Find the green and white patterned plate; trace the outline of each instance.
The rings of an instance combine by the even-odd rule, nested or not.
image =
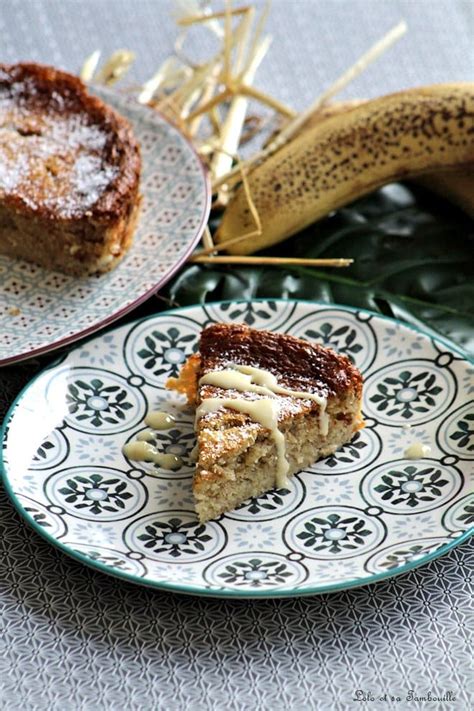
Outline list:
[[[208,218],[210,207],[210,187],[207,172],[191,144],[177,129],[153,111],[103,88],[96,92],[130,121],[140,144],[143,164],[140,188],[143,200],[132,246],[127,254],[114,270],[106,274],[79,278],[50,271],[25,261],[0,255],[0,366],[58,348],[96,331],[127,313],[168,282],[192,251],[200,237]]]
[[[335,305],[282,301],[226,302],[173,310],[111,330],[77,347],[33,380],[14,403],[4,423],[3,465],[5,486],[18,510],[41,535],[83,563],[122,578],[165,590],[223,597],[264,597],[314,594],[370,583],[411,569],[445,553],[470,535],[474,521],[474,498],[472,494],[474,443],[473,368],[456,346],[370,312]],[[215,321],[233,321],[287,333],[330,346],[348,355],[363,372],[365,428],[337,453],[296,474],[287,489],[274,490],[205,525],[198,524],[193,509],[191,452],[194,446],[193,414],[177,396],[165,390],[165,382],[197,347],[201,327]],[[184,465],[175,472],[127,460],[121,448],[145,428],[143,420],[150,409],[168,410],[177,418],[172,429],[156,434],[156,446],[162,451],[180,455]],[[405,459],[405,450],[415,441],[428,445],[432,451],[422,460]]]

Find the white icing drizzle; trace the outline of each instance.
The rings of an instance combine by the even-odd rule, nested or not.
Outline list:
[[[163,411],[154,410],[148,413],[144,420],[146,425],[156,430],[165,430],[170,428],[175,422],[175,418],[170,414]]]
[[[416,441],[407,447],[404,452],[404,457],[407,459],[420,459],[427,456],[431,453],[431,447],[422,443],[423,442]]]
[[[283,488],[288,484],[286,476],[289,466],[285,454],[285,441],[284,436],[278,428],[278,420],[279,410],[277,401],[273,398],[263,398],[256,400],[249,400],[238,398],[207,398],[202,401],[196,412],[196,420],[208,413],[217,411],[223,407],[229,408],[243,413],[249,415],[252,419],[271,431],[277,450],[277,458],[276,481],[278,487]]]
[[[253,401],[240,398],[207,398],[203,400],[196,413],[196,420],[206,413],[213,412],[223,407],[233,409],[246,414],[264,427],[270,430],[277,449],[276,485],[281,488],[287,485],[287,474],[289,466],[286,456],[286,448],[284,434],[278,429],[278,421],[280,411],[278,401],[274,395],[283,395],[295,398],[315,401],[320,406],[320,428],[322,436],[328,436],[329,418],[326,412],[327,399],[323,396],[308,392],[292,390],[279,385],[276,376],[266,370],[250,366],[234,364],[225,369],[208,373],[200,379],[199,386],[206,384],[226,389],[231,389],[243,392],[253,392],[266,397]]]
[[[321,435],[325,437],[328,435],[329,427],[329,417],[326,411],[322,409],[320,413],[320,427]]]
[[[199,384],[209,384],[228,389],[234,389],[242,391],[249,391],[264,395],[270,395],[279,394],[301,399],[308,399],[316,402],[325,409],[326,405],[326,397],[317,394],[301,391],[297,391],[280,386],[275,375],[266,370],[251,366],[232,364],[231,367],[223,370],[214,371],[205,375],[200,379]]]
[[[199,448],[197,442],[196,444],[193,448],[189,454],[189,459],[194,462],[197,462],[198,458]]]
[[[150,461],[166,469],[178,469],[182,464],[181,458],[172,454],[164,454],[159,452],[153,445],[146,441],[139,441],[135,440],[123,446],[122,451],[127,458],[137,461]]]
[[[154,434],[153,430],[149,429],[141,432],[137,435],[136,440],[139,441],[150,442],[154,440]]]

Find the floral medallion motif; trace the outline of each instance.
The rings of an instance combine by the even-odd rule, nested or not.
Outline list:
[[[75,451],[78,461],[82,463],[91,461],[92,460],[100,465],[110,465],[118,460],[121,453],[120,448],[116,440],[109,436],[104,437],[91,435],[89,436],[78,436],[74,443]]]
[[[405,515],[417,512],[430,510],[444,505],[461,490],[464,480],[462,475],[456,467],[442,465],[432,459],[408,460],[402,459],[386,463],[365,475],[361,483],[361,494],[370,505],[380,506],[386,512]]]
[[[334,587],[348,579],[355,581],[363,577],[360,572],[359,567],[349,560],[340,560],[327,563],[320,563],[318,560],[318,575],[325,581],[325,585]],[[311,580],[310,580],[298,586],[298,590],[303,593],[306,591],[310,592],[312,588]]]
[[[224,587],[243,590],[249,589],[278,588],[292,587],[304,581],[308,574],[306,568],[301,564],[289,561],[283,556],[272,554],[262,551],[224,557],[209,565],[204,572],[204,578],[213,586]]]
[[[335,476],[331,477],[315,477],[309,490],[311,497],[315,504],[321,505],[326,504],[350,504],[354,499],[355,485],[350,476],[344,477]]]
[[[376,518],[367,515],[359,509],[347,506],[327,506],[325,507],[315,507],[297,515],[288,523],[284,533],[285,540],[289,548],[298,551],[311,558],[328,559],[334,559],[352,557],[370,551],[385,538],[385,525]]]
[[[43,441],[39,446],[30,463],[30,468],[34,470],[40,470],[49,469],[60,465],[67,457],[69,453],[69,443],[63,432],[59,430],[53,430]]]
[[[181,459],[183,463],[182,467],[194,469],[193,451],[195,450],[196,440],[193,424],[189,422],[184,423],[178,423],[169,430],[161,431],[155,433],[153,442],[159,451],[177,456]]]
[[[276,303],[269,301],[265,306],[247,301],[235,304],[230,303],[222,304],[220,311],[224,314],[228,313],[228,320],[232,322],[242,322],[251,327],[255,325],[257,321],[269,321],[275,314],[278,310]]]
[[[69,548],[87,559],[89,563],[98,563],[124,573],[128,573],[134,576],[142,578],[146,576],[146,567],[138,560],[129,557],[121,551],[111,548],[74,541],[68,541]]]
[[[22,505],[24,510],[31,520],[46,533],[54,538],[58,539],[64,536],[67,531],[67,527],[62,517],[52,512],[43,504],[26,496],[20,495],[18,497]]]
[[[167,390],[161,390],[155,389],[148,403],[150,411],[164,411],[174,417],[178,422],[177,426],[187,428],[193,429],[194,422],[195,410],[192,406],[188,405],[183,396],[175,391]]]
[[[166,331],[162,332],[156,329],[150,332],[150,335],[145,337],[145,347],[139,350],[137,354],[139,358],[143,359],[143,366],[145,370],[151,370],[155,377],[167,372],[171,376],[176,377],[182,364],[186,358],[185,352],[186,344],[191,341],[195,343],[195,338],[193,334],[181,335],[178,329],[174,327],[170,327]]]
[[[139,481],[129,479],[119,470],[102,467],[84,466],[63,470],[50,476],[46,481],[44,487],[46,496],[51,503],[61,507],[71,515],[88,520],[112,521],[127,518],[137,513],[145,506],[148,496],[145,486]]]
[[[449,435],[450,440],[455,440],[460,449],[464,449],[470,454],[474,454],[474,412],[466,414],[456,422],[456,426],[453,433]]]
[[[461,499],[452,504],[443,515],[443,524],[445,528],[452,532],[464,531],[465,530],[474,529],[474,493],[471,492]]]
[[[413,513],[409,516],[401,516],[396,518],[390,527],[390,539],[399,540],[406,540],[412,534],[413,530],[417,530],[417,535],[424,537],[428,537],[436,534],[439,529],[439,522],[434,518],[430,512],[424,513]]]
[[[77,421],[88,420],[91,426],[98,428],[107,423],[115,425],[126,419],[126,411],[133,408],[133,404],[127,398],[127,391],[116,385],[106,386],[103,380],[95,378],[87,382],[78,379],[68,385],[68,393],[66,397],[70,414],[74,414]]]
[[[382,447],[382,443],[379,436],[375,430],[369,428],[366,428],[356,433],[352,440],[346,444],[333,454],[316,462],[308,467],[308,471],[313,472],[318,475],[332,476],[333,475],[339,476],[344,473],[352,473],[368,466],[379,456]]]
[[[426,422],[438,416],[448,408],[455,395],[454,377],[447,368],[437,368],[433,363],[417,360],[398,365],[388,365],[367,378],[364,397],[364,404],[366,413],[381,423],[397,426],[407,423],[412,425]]]
[[[80,541],[83,543],[103,546],[114,546],[120,543],[121,538],[118,530],[111,521],[108,525],[99,520],[89,520],[71,519],[68,523],[68,536],[71,540]]]
[[[194,498],[189,478],[184,478],[180,479],[172,477],[171,471],[169,478],[160,477],[147,484],[151,499],[159,509],[192,509],[194,505]]]
[[[194,585],[199,584],[202,579],[201,570],[196,566],[189,564],[183,564],[175,563],[167,565],[159,564],[153,561],[147,561],[147,569],[158,579],[166,581],[170,583],[179,585],[186,584]]]
[[[474,367],[463,368],[464,371],[461,376],[462,383],[467,395],[471,395],[474,394]]]
[[[441,449],[449,454],[453,454],[463,459],[474,459],[474,400],[463,405],[454,412],[450,414],[440,426],[437,433],[437,440]]]
[[[355,362],[355,356],[363,350],[363,346],[356,342],[357,332],[355,328],[351,325],[338,326],[326,321],[320,325],[318,330],[312,329],[306,330],[304,335],[307,340],[319,342],[323,345],[334,348],[340,353],[348,356],[352,362]]]
[[[201,326],[192,320],[179,315],[164,317],[155,328],[150,319],[136,324],[127,336],[125,343],[125,358],[128,366],[132,372],[142,375],[148,384],[157,387],[164,388],[167,379],[178,375],[180,367],[189,356],[197,350]]]
[[[103,340],[94,340],[80,348],[78,355],[79,362],[83,361],[89,365],[107,368],[108,365],[113,364],[117,357],[118,350],[118,346],[115,340],[114,334],[104,334]]]
[[[417,357],[426,347],[426,342],[422,334],[414,332],[398,324],[394,325],[387,325],[381,339],[381,344],[383,352],[389,360],[410,357]]]
[[[304,498],[305,494],[305,489],[304,485],[298,477],[291,478],[291,486],[287,489],[273,489],[256,498],[249,499],[232,511],[225,514],[225,518],[241,521],[259,521],[272,520],[279,517],[288,515],[298,507]]]
[[[393,545],[388,546],[378,551],[369,558],[365,564],[365,568],[368,572],[375,573],[387,572],[416,561],[431,553],[451,541],[447,538],[436,537],[432,538],[411,539],[404,542],[399,542]]]
[[[393,429],[389,434],[387,442],[387,446],[390,447],[393,454],[401,458],[409,447],[415,445],[419,445],[427,447],[432,451],[434,447],[434,441],[432,435],[430,435],[426,428],[414,428],[410,426],[406,429],[403,426],[399,428]]]
[[[278,542],[278,534],[271,522],[255,522],[251,525],[239,525],[233,532],[233,542],[238,549],[243,549],[247,550],[253,546],[260,549],[271,550]]]
[[[141,552],[148,558],[168,563],[175,561],[182,563],[200,561],[215,555],[226,545],[226,535],[222,526],[215,521],[209,522],[205,525],[198,522],[193,511],[178,510],[174,511],[160,511],[137,520],[124,531],[124,539],[127,546],[132,550]]]
[[[44,371],[20,396],[6,424],[3,449],[4,483],[16,506],[36,530],[93,567],[158,588],[218,596],[265,597],[307,594],[372,582],[376,573],[396,574],[408,560],[420,566],[430,552],[444,552],[444,542],[459,543],[474,529],[474,502],[468,494],[472,465],[472,410],[465,400],[472,368],[446,344],[368,312],[311,303],[284,301],[239,302],[184,308],[116,328],[64,354],[60,364]],[[195,516],[192,483],[194,468],[194,412],[180,394],[166,390],[166,381],[196,349],[202,327],[208,323],[233,320],[310,338],[343,351],[364,369],[366,427],[337,452],[291,477],[286,488],[271,490],[204,525]],[[124,457],[123,446],[145,430],[159,452],[180,457],[182,464],[176,471]],[[143,421],[152,409],[171,413],[175,420],[169,430],[153,431]],[[417,441],[432,448],[427,459],[405,460],[406,448]],[[173,211],[161,210],[159,218],[165,225],[178,219]],[[129,269],[143,270],[145,263],[141,258],[130,261]],[[169,190],[156,172],[156,192]],[[185,199],[183,190],[176,184],[176,204]]]
[[[108,371],[83,367],[68,370],[65,397],[66,412],[64,418],[67,425],[81,432],[100,435],[128,430],[142,420],[146,411],[146,404],[144,396],[138,388],[130,386],[124,378]],[[53,390],[55,383],[51,382],[48,386],[49,393]]]
[[[205,304],[203,308],[209,321],[212,322],[231,322],[244,323],[249,326],[253,326],[270,330],[284,329],[295,310],[293,302],[269,301],[237,301],[212,304]]]
[[[357,320],[353,314],[345,314],[335,309],[320,309],[292,324],[289,330],[291,334],[332,348],[338,352],[345,355],[363,372],[369,368],[375,357],[377,350],[377,344],[372,327],[367,321],[363,323]]]

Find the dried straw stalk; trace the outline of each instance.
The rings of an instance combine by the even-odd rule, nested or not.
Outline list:
[[[337,268],[350,266],[354,260],[344,258],[322,259],[301,258],[250,256],[206,256],[201,253],[191,257],[189,261],[195,263],[218,264],[252,265],[265,266],[288,266],[293,265],[297,266],[318,267],[335,267]]]
[[[177,20],[178,26],[187,27],[199,23],[209,22],[211,20],[224,18],[229,11],[231,16],[235,16],[247,13],[255,8],[252,6],[245,6],[238,8],[232,8],[228,11],[220,11],[206,14],[185,16]]]

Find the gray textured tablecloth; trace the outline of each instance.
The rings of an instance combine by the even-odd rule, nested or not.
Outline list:
[[[474,544],[468,542],[441,559],[407,575],[361,589],[309,599],[239,602],[187,598],[136,587],[84,568],[47,545],[19,519],[4,495],[0,492],[0,708],[7,710],[97,710],[318,709],[451,709],[465,711],[473,705],[468,629],[473,620],[471,578]],[[343,93],[347,96],[369,96],[417,84],[474,79],[474,3],[470,0],[274,0],[268,28],[275,38],[270,54],[257,76],[256,85],[299,109],[326,87],[375,40],[403,17],[409,24],[409,34]],[[130,80],[145,80],[171,51],[175,30],[169,15],[171,3],[163,0],[0,0],[0,59],[7,62],[28,59],[52,63],[76,72],[86,55],[99,47],[106,53],[124,46],[139,55]],[[0,419],[20,387],[52,357],[0,370]],[[406,699],[411,688],[418,696],[451,694],[456,700],[415,702]],[[133,314],[153,313],[157,302],[152,300]],[[188,51],[204,52],[197,34]],[[367,701],[355,700],[357,690],[362,691]]]

